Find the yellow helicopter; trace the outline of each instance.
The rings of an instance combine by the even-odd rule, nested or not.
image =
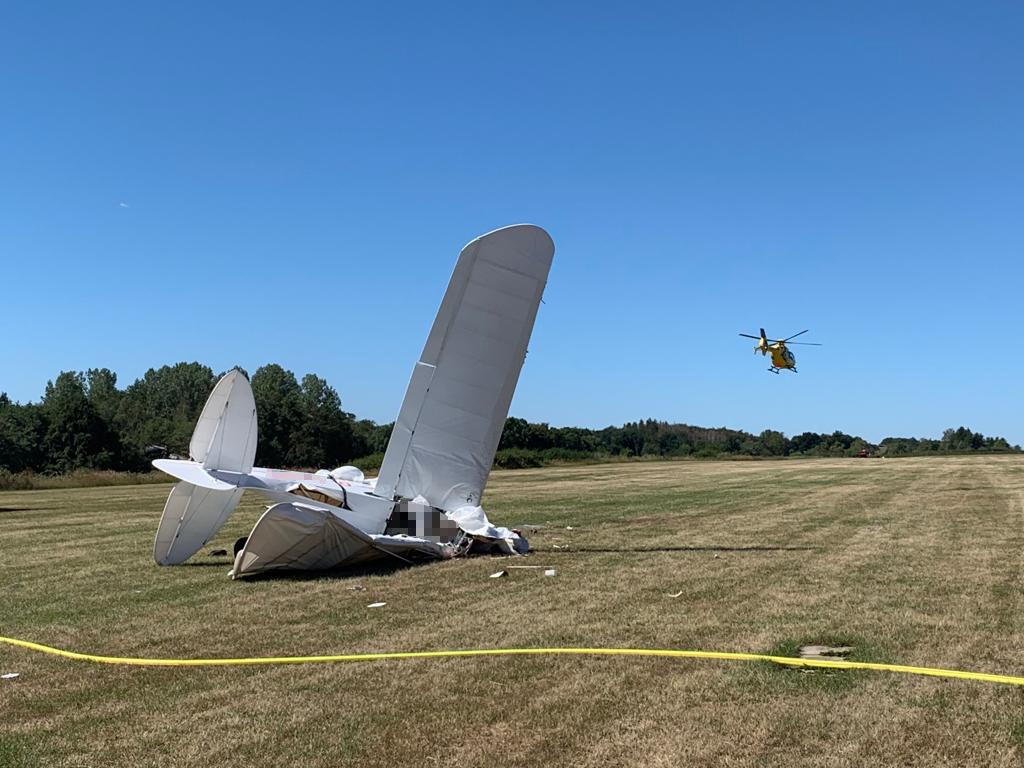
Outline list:
[[[776,374],[785,369],[797,373],[795,355],[786,347],[793,339],[809,331],[805,330],[784,339],[768,339],[763,328],[760,328],[760,336],[739,333],[740,336],[758,340],[758,345],[754,347],[754,353],[760,351],[763,356],[771,353],[772,365],[768,370]],[[821,343],[797,342],[791,342],[795,344],[821,346]]]

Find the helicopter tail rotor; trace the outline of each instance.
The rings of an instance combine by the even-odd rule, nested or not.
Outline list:
[[[760,336],[752,336],[754,335],[739,333],[740,336],[757,340],[758,344],[753,349],[754,353],[760,352],[764,355],[768,354],[769,342],[763,328],[760,329]]]

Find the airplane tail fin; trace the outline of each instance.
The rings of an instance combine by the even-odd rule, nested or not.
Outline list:
[[[202,411],[190,442],[189,450],[192,460],[202,464],[204,468],[244,473],[251,471],[254,463],[257,444],[257,422],[255,400],[248,380],[241,371],[234,369],[223,376],[213,389]]]
[[[254,397],[248,381],[240,371],[233,370],[220,379],[205,404],[190,443],[190,457],[205,470],[219,470],[244,474],[250,472],[254,463],[257,440],[257,421]],[[219,531],[239,502],[244,490],[219,481],[214,481],[224,488],[197,485],[184,480],[174,486],[166,502],[154,544],[154,560],[161,565],[180,564],[194,554]]]
[[[422,496],[433,506],[446,509],[479,504],[514,393],[554,253],[554,244],[546,231],[534,225],[516,225],[492,231],[471,242],[462,250],[419,361],[415,366],[377,480],[376,493],[389,498]]]

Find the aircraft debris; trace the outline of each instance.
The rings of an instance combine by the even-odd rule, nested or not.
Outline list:
[[[370,604],[369,605],[368,603],[367,608],[378,608],[386,606],[388,604],[385,602],[375,602]]]
[[[807,645],[806,645],[799,647],[798,653],[799,657],[807,659],[820,660],[834,660],[848,657],[853,650],[852,646]]]
[[[0,674],[0,679],[7,680],[12,680],[18,678],[20,675],[20,673],[13,672],[9,673]]]
[[[552,577],[556,575],[556,569],[552,568],[549,568],[544,570],[544,576],[548,577]]]
[[[490,574],[489,578],[495,578],[506,577],[509,575],[507,570],[500,570],[500,571]]]
[[[669,594],[668,597],[672,598],[676,598],[680,597],[683,593],[683,591],[680,591],[674,594]]]
[[[525,355],[554,253],[554,244],[544,229],[531,225],[516,225],[489,232],[463,248],[422,353],[414,368],[377,478],[365,478],[358,468],[347,466],[313,473],[254,467],[258,431],[255,399],[246,376],[236,369],[226,374],[215,386],[199,418],[190,443],[188,460],[156,459],[153,466],[179,480],[168,496],[154,543],[154,560],[161,565],[177,565],[189,559],[221,529],[248,489],[263,495],[271,504],[247,536],[236,541],[232,579],[278,570],[324,570],[393,556],[407,563],[489,551],[525,555],[530,545],[517,531],[491,524],[480,504]]]

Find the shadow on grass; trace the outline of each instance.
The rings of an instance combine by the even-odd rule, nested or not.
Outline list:
[[[221,560],[217,561],[199,561],[197,562],[189,561],[172,566],[178,568],[209,568],[211,567],[222,568],[226,567],[230,569],[232,565],[233,559],[229,557],[225,557]]]
[[[439,560],[429,559],[414,561],[405,561],[393,558],[363,564],[326,570],[304,571],[280,569],[244,577],[239,581],[256,582],[271,580],[306,581],[316,581],[324,579],[340,580],[371,576],[386,576]],[[564,554],[568,555],[585,554],[636,554],[685,552],[723,552],[728,553],[794,551],[815,551],[815,547],[797,546],[666,546],[639,548],[574,548],[565,550],[545,549],[531,550],[531,554]],[[232,562],[230,558],[217,561],[186,562],[176,567],[207,568],[230,568]]]
[[[265,572],[242,578],[238,581],[254,583],[271,580],[299,581],[342,580],[371,576],[385,576],[400,572],[409,568],[437,561],[429,560],[418,562],[403,562],[393,558],[364,564],[326,570],[309,571],[283,570]]]
[[[681,545],[677,546],[629,548],[596,548],[592,547],[560,549],[543,549],[531,550],[532,552],[576,554],[583,553],[598,553],[602,554],[615,553],[653,553],[676,552],[764,552],[787,551],[817,551],[819,547],[801,546],[690,546]]]

